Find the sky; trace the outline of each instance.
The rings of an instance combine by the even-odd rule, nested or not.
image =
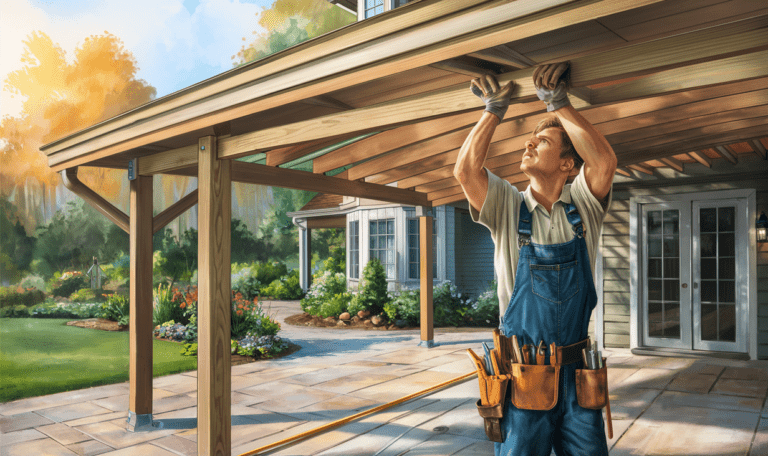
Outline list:
[[[138,77],[156,88],[158,98],[186,87],[232,68],[232,56],[236,54],[244,43],[252,41],[253,33],[261,31],[258,21],[260,12],[273,4],[272,0],[0,0],[0,80],[5,81],[7,74],[22,67],[23,40],[34,31],[42,31],[63,48],[69,59],[73,58],[74,50],[87,36],[109,32],[124,41],[125,49],[133,53],[139,68]],[[3,89],[0,104],[1,115],[18,115],[23,101]]]

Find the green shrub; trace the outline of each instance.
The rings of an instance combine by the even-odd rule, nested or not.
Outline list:
[[[343,293],[339,293],[325,298],[318,308],[318,315],[324,318],[334,316],[336,317],[347,311],[349,305],[354,296],[350,293],[345,292]]]
[[[25,305],[19,304],[20,305],[9,306],[0,308],[0,318],[25,318],[30,317],[30,313]]]
[[[181,354],[185,356],[197,356],[198,350],[198,343],[194,342],[195,343],[188,343],[184,344],[182,351],[181,349]]]
[[[363,276],[360,282],[360,289],[355,298],[353,309],[356,313],[360,310],[368,310],[373,315],[377,315],[383,312],[385,306],[389,301],[387,290],[386,274],[383,266],[377,258],[372,258],[366,265],[363,270]]]
[[[70,296],[70,300],[74,302],[84,303],[101,302],[105,301],[104,296],[105,290],[99,289],[84,288],[77,291]]]
[[[23,278],[18,286],[24,289],[34,288],[43,292],[47,291],[45,281],[41,276],[35,275],[28,275]]]
[[[384,311],[387,315],[390,321],[405,320],[408,325],[413,326],[419,324],[420,312],[420,291],[418,290],[406,290],[401,292],[388,303],[384,307]]]
[[[45,293],[35,288],[7,287],[0,287],[0,308],[22,305],[27,306],[33,306],[43,302],[45,299]]]
[[[318,273],[329,271],[334,274],[337,273],[346,273],[346,265],[345,261],[346,249],[342,246],[337,246],[335,247],[331,247],[329,252],[331,256],[326,259],[318,271]]]
[[[258,303],[258,297],[251,300],[247,300],[238,292],[233,292],[231,319],[231,337],[234,339],[240,339],[247,336],[252,337],[258,337],[277,334],[280,328],[279,324],[270,317]]]
[[[469,318],[472,323],[481,326],[497,326],[500,320],[498,295],[497,292],[497,283],[495,279],[489,284],[489,289],[482,293],[478,298],[471,306],[468,311]]]
[[[118,322],[119,325],[129,325],[129,312],[130,308],[129,297],[117,294],[111,294],[106,296],[106,302],[101,305],[101,311],[99,317]]]
[[[315,276],[306,295],[301,301],[302,310],[311,315],[320,315],[320,307],[324,304],[336,297],[336,295],[347,294],[346,277],[345,273],[336,273],[334,274],[329,271],[325,271]],[[337,298],[340,300],[344,298]],[[343,309],[340,313],[345,311]]]
[[[462,298],[461,293],[459,293],[456,286],[450,282],[446,282],[434,288],[433,294],[434,316],[434,322],[436,326],[460,326],[466,323],[466,316],[472,301],[466,298]]]
[[[161,283],[153,294],[153,325],[156,326],[164,322],[172,320],[185,325],[188,323],[188,319],[185,315],[185,310],[186,304],[181,295],[176,288],[172,289],[170,285],[164,287]]]
[[[90,286],[88,278],[85,274],[79,271],[69,271],[62,274],[54,282],[52,287],[50,287],[52,297],[53,296],[64,297],[68,298],[76,291]]]
[[[293,270],[287,275],[282,277],[278,280],[273,281],[270,285],[262,290],[262,295],[267,296],[271,296],[279,300],[291,300],[300,299],[305,295],[300,285],[299,270]]]
[[[95,303],[75,303],[67,304],[61,303],[57,304],[53,302],[37,306],[29,310],[29,316],[36,318],[59,318],[78,319],[93,318],[101,315],[100,305]]]
[[[239,264],[236,263],[232,265],[232,276],[231,281],[233,290],[242,294],[245,299],[252,299],[263,294],[262,289],[273,282],[288,274],[287,266],[279,262],[261,263]]]

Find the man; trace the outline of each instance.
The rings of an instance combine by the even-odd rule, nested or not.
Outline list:
[[[553,115],[541,121],[526,145],[520,168],[531,181],[523,193],[483,167],[492,136],[508,108],[513,87],[511,82],[502,88],[491,75],[472,80],[470,89],[486,103],[486,109],[461,148],[454,172],[469,202],[472,219],[490,229],[495,246],[494,264],[497,278],[502,332],[508,337],[516,336],[521,344],[555,343],[559,347],[568,347],[560,375],[558,403],[549,411],[517,409],[511,402],[505,406],[501,424],[504,442],[496,444],[496,454],[522,456],[535,455],[548,456],[553,446],[557,455],[608,455],[601,411],[578,406],[575,388],[575,369],[583,367],[580,357],[574,357],[586,343],[590,316],[597,302],[593,279],[596,249],[605,212],[610,204],[612,183],[617,161],[615,154],[605,138],[570,105],[567,94],[567,62],[538,67],[533,76],[538,96]],[[578,172],[573,183],[566,185],[567,178]]]

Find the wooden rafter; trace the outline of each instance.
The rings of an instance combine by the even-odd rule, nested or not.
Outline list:
[[[625,177],[631,177],[631,175],[629,172],[622,168],[617,168],[616,173],[621,175]]]
[[[530,67],[536,65],[536,62],[515,51],[505,44],[467,54],[473,57],[520,69]]]
[[[714,148],[719,155],[726,159],[734,165],[738,163],[738,160],[736,156],[728,146],[723,145],[721,146],[717,146]]]
[[[758,139],[752,139],[750,142],[751,145],[756,154],[765,160],[768,159],[768,154],[765,147]]]
[[[684,168],[684,167],[683,163],[679,160],[673,157],[662,157],[664,158],[660,158],[660,161],[668,166],[673,169],[681,173],[683,172]]]
[[[707,168],[711,168],[712,165],[711,160],[708,156],[703,153],[699,151],[692,151],[687,154],[697,162],[707,167]]]
[[[636,170],[648,175],[653,176],[655,175],[654,170],[653,168],[644,164],[638,163],[636,164],[629,164],[628,167]]]

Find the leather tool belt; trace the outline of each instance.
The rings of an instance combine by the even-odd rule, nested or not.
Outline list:
[[[505,400],[508,396],[515,408],[529,410],[549,410],[555,407],[558,401],[559,381],[561,366],[574,363],[582,359],[581,350],[589,345],[589,338],[568,346],[549,345],[549,364],[545,364],[544,349],[525,359],[536,363],[513,362],[519,357],[514,353],[512,339],[505,337],[497,329],[493,332],[495,348],[491,352],[491,360],[496,375],[488,375],[483,360],[470,349],[468,351],[478,372],[480,398],[477,402],[478,413],[483,417],[486,434],[491,441],[503,442],[503,436],[500,424],[505,407]],[[603,367],[599,369],[576,369],[576,387],[578,404],[582,407],[592,409],[601,409],[608,403],[607,370],[603,359]],[[607,414],[609,434],[613,434],[609,407]]]

